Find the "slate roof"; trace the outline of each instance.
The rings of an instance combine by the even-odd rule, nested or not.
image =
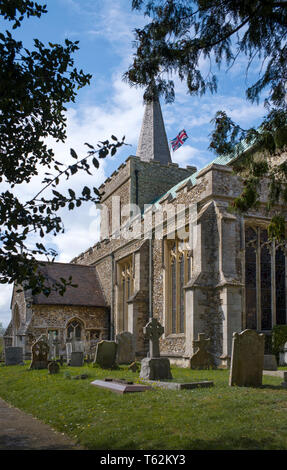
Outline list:
[[[66,280],[72,275],[72,284],[75,284],[79,287],[74,287],[68,286],[63,296],[59,293],[53,290],[48,297],[42,293],[33,296],[33,304],[56,305],[71,305],[82,306],[105,307],[107,304],[95,268],[91,266],[71,264],[67,263],[60,263],[54,262],[39,266],[39,270],[43,273],[47,280],[49,285],[56,281],[60,281],[60,277]]]

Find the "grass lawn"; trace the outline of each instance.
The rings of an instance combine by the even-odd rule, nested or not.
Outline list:
[[[180,381],[214,380],[214,388],[175,391],[160,389],[145,392],[120,395],[91,385],[91,381],[97,378],[114,377],[136,380],[138,375],[128,371],[124,366],[115,371],[105,371],[91,365],[78,368],[63,366],[58,375],[49,375],[47,370],[30,371],[28,362],[25,366],[0,366],[0,396],[9,403],[35,416],[57,430],[65,433],[88,449],[168,450],[177,449],[185,450],[244,449],[287,449],[287,390],[281,387],[282,378],[264,376],[262,388],[228,387],[229,370],[192,371],[188,369],[172,368],[173,377]],[[67,377],[84,373],[89,374],[89,378],[82,380],[72,380]]]

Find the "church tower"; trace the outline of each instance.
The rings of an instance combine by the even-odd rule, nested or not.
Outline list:
[[[137,207],[139,211],[143,211],[144,205],[150,204],[156,199],[168,191],[172,187],[192,174],[196,171],[195,167],[180,168],[178,164],[172,163],[160,103],[158,99],[146,103],[142,125],[137,148],[136,156],[130,156],[99,188],[102,193],[101,201],[103,210],[101,216],[101,239],[107,239],[128,219],[133,216],[129,214],[128,205],[132,205]],[[114,224],[114,218],[117,219]]]

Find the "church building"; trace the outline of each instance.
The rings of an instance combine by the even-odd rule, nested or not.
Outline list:
[[[47,266],[47,273],[56,278],[64,273],[78,280],[78,288],[70,288],[59,303],[59,296],[30,298],[27,293],[16,294],[15,288],[11,304],[12,319],[6,334],[6,344],[19,345],[19,337],[27,351],[32,339],[53,329],[64,343],[72,327],[87,344],[92,337],[114,339],[119,332],[126,331],[133,332],[138,359],[146,355],[148,346],[143,336],[143,328],[151,317],[156,317],[165,329],[160,341],[160,352],[173,363],[185,367],[194,351],[193,343],[202,332],[211,339],[211,351],[217,364],[224,365],[231,354],[233,332],[239,332],[247,328],[265,333],[268,340],[274,324],[286,324],[287,302],[287,288],[286,245],[268,239],[267,228],[270,218],[266,211],[268,181],[262,181],[259,207],[243,215],[229,211],[230,203],[242,192],[242,182],[232,169],[233,157],[218,157],[201,170],[189,165],[185,169],[172,162],[159,101],[146,104],[136,155],[130,157],[101,185],[101,240],[68,263],[55,263],[53,268]]]

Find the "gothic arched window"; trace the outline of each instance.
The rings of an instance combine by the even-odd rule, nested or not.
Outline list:
[[[82,335],[82,324],[79,320],[75,319],[70,322],[69,323],[67,327],[67,337],[69,338],[73,338],[73,337],[78,340],[80,340]]]
[[[270,331],[275,324],[286,324],[286,248],[285,244],[279,244],[268,238],[268,234],[266,228],[262,227],[253,227],[247,226],[245,229],[245,328]]]
[[[184,287],[190,277],[191,269],[191,252],[186,242],[176,239],[174,240],[166,240],[166,250],[167,254],[166,261],[166,267],[167,275],[166,279],[167,283],[166,290],[167,294],[166,303],[166,313],[168,316],[167,326],[168,324],[167,334],[176,334],[185,332],[185,304]]]
[[[120,327],[121,331],[128,331],[128,301],[133,293],[133,275],[132,256],[119,263],[119,271],[120,269],[119,278],[119,303],[120,323]]]

